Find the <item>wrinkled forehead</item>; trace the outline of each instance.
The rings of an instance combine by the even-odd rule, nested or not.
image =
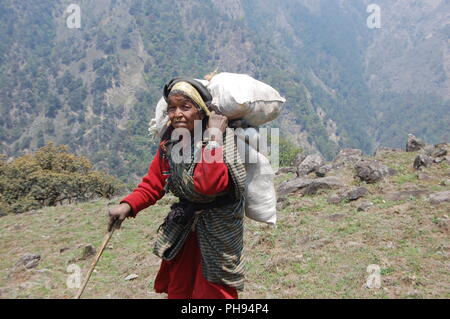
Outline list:
[[[193,104],[195,107],[195,103],[192,99],[181,93],[174,92],[174,93],[169,94],[168,99],[168,105],[176,105],[176,104],[189,102]]]

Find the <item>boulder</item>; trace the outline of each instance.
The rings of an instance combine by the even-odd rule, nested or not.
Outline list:
[[[346,194],[346,199],[351,200],[351,201],[356,200],[364,196],[369,193],[368,189],[364,187],[359,187],[349,190]]]
[[[428,175],[423,173],[419,173],[417,176],[418,180],[432,180],[432,177]]]
[[[16,264],[17,267],[21,267],[21,266],[27,269],[35,268],[39,263],[41,259],[41,256],[36,254],[27,253],[19,259],[19,260]]]
[[[132,274],[128,275],[125,279],[125,281],[130,281],[135,279],[139,277],[138,276],[137,274]]]
[[[336,194],[338,193],[330,195],[327,199],[327,202],[333,204],[337,204],[344,200],[344,196],[341,194]]]
[[[306,176],[308,174],[315,171],[317,169],[324,164],[324,160],[320,154],[315,154],[311,155],[308,155],[297,167],[297,176],[300,177]]]
[[[395,201],[408,200],[412,198],[421,197],[429,193],[427,190],[413,190],[411,191],[403,191],[395,192],[388,194],[385,196],[385,200],[391,201]]]
[[[280,167],[275,173],[275,175],[285,174],[288,173],[292,173],[296,172],[296,168],[294,167]]]
[[[319,189],[334,189],[339,188],[345,186],[343,182],[336,177],[331,176],[329,177],[325,177],[321,178],[313,179],[311,183],[304,187],[301,192],[306,195],[312,195],[316,193]]]
[[[361,150],[357,149],[351,149],[347,148],[340,150],[340,151],[336,157],[333,162],[333,168],[338,168],[344,166],[353,165],[357,163],[361,160],[362,160],[363,154]]]
[[[357,211],[368,211],[370,208],[371,207],[375,205],[371,202],[369,201],[365,201],[361,203],[357,206]]]
[[[430,202],[433,204],[439,204],[445,202],[450,202],[450,191],[444,191],[435,193],[429,195]]]
[[[440,184],[440,185],[445,186],[450,186],[450,179],[445,179],[447,180],[443,180]]]
[[[304,178],[297,178],[281,183],[278,189],[277,193],[278,197],[292,193],[308,185],[311,181],[310,179]]]
[[[416,137],[412,134],[408,134],[408,140],[406,146],[406,151],[409,152],[419,151],[425,147],[425,143],[421,140]]]
[[[355,166],[356,172],[356,176],[362,181],[369,183],[375,183],[381,180],[384,176],[396,174],[396,171],[390,168],[375,160],[360,160]]]
[[[331,195],[327,200],[328,203],[332,203],[336,204],[339,203],[344,200],[354,201],[364,196],[369,193],[368,189],[364,187],[356,187],[349,190],[339,191],[336,193]]]
[[[413,165],[413,167],[417,170],[422,169],[422,167],[427,167],[431,165],[432,161],[432,159],[428,156],[424,154],[419,154],[415,159]]]
[[[333,167],[332,164],[326,164],[321,166],[315,170],[315,173],[317,177],[325,177],[328,172],[332,170]]]
[[[424,149],[424,153],[429,156],[434,158],[441,157],[445,157],[448,153],[447,148],[447,144],[445,143],[438,143],[440,144],[430,145],[425,147]]]
[[[294,160],[293,165],[294,167],[298,167],[305,159],[307,156],[307,155],[303,153],[299,153]]]
[[[279,187],[277,192],[278,196],[281,196],[296,192],[300,190],[302,194],[312,194],[316,193],[320,189],[326,189],[337,188],[345,186],[342,181],[335,177],[329,176],[331,177],[327,177],[312,179],[298,177],[292,180],[282,183]]]
[[[81,256],[80,260],[84,260],[89,258],[95,255],[96,253],[96,249],[91,245],[89,244],[85,246],[83,250],[82,257]]]

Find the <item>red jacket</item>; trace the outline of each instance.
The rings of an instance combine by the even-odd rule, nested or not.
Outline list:
[[[157,152],[149,167],[147,175],[143,178],[141,182],[134,191],[121,201],[129,204],[132,209],[132,216],[135,217],[138,212],[154,204],[165,195],[164,188],[166,181],[170,174],[170,169],[169,162],[160,155],[160,148]],[[215,162],[209,163],[204,160],[210,156],[215,156],[216,151],[219,158],[223,158],[222,153],[222,148],[218,148],[214,150],[209,151],[202,148],[202,160],[196,164],[194,171],[194,186],[196,191],[208,195],[212,195],[226,190],[229,184],[229,180],[228,169],[225,163],[221,162]]]

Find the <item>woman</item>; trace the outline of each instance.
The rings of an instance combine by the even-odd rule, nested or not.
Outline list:
[[[149,168],[147,175],[133,192],[122,200],[120,205],[108,211],[110,218],[108,228],[119,228],[122,221],[127,217],[136,217],[138,212],[154,204],[169,191],[179,198],[179,202],[172,205],[171,210],[158,230],[158,234],[154,249],[154,253],[163,259],[153,287],[157,293],[167,293],[169,299],[175,298],[182,299],[188,298],[199,299],[211,298],[218,299],[238,299],[238,291],[242,291],[244,286],[243,259],[242,261],[245,172],[243,165],[239,162],[233,135],[227,131],[227,117],[208,111],[212,98],[207,89],[199,82],[189,78],[175,78],[164,87],[164,96],[168,104],[168,114],[170,123],[162,137],[159,148]],[[171,139],[172,133],[178,129],[188,130],[192,137],[195,131],[209,129],[219,130],[220,134],[208,136],[200,143],[195,143],[193,138],[189,141],[187,137]],[[186,143],[191,149],[191,161],[178,163],[172,150],[179,143]],[[201,154],[201,161],[193,161],[195,154]]]

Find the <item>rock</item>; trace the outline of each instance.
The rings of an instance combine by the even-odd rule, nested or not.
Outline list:
[[[369,192],[367,188],[363,187],[357,187],[349,190],[339,191],[336,193],[331,195],[327,200],[328,203],[332,203],[336,204],[339,203],[344,200],[348,200],[351,201],[356,200],[365,195]]]
[[[296,178],[282,183],[281,183],[277,191],[278,197],[292,193],[308,185],[311,181],[310,179],[302,178]]]
[[[296,168],[294,167],[281,167],[274,173],[277,175],[289,173],[293,173],[296,172]]]
[[[401,191],[388,194],[385,196],[385,200],[391,201],[395,201],[408,200],[412,198],[421,197],[429,193],[427,190],[415,190],[411,191]]]
[[[409,152],[419,151],[425,147],[425,143],[421,140],[416,137],[412,134],[408,134],[408,140],[406,146],[406,151]]]
[[[372,202],[366,201],[361,203],[360,204],[357,208],[357,211],[368,211],[370,207],[374,206],[374,204]]]
[[[327,201],[328,203],[337,204],[341,202],[344,198],[343,199],[343,195],[335,194],[333,194],[329,197],[328,197]]]
[[[335,177],[329,176],[331,177],[325,177],[321,178],[313,179],[311,183],[305,187],[302,191],[302,194],[308,195],[312,195],[316,193],[319,189],[334,189],[339,188],[345,186],[342,181]]]
[[[64,248],[60,248],[59,252],[60,254],[70,249],[69,247],[62,247]]]
[[[303,153],[298,153],[293,163],[293,167],[297,167],[304,161],[307,156],[307,155]]]
[[[334,169],[339,168],[345,166],[350,166],[354,165],[360,161],[361,159],[362,161],[363,154],[361,150],[357,149],[352,149],[346,148],[348,149],[342,149],[335,158],[332,163],[332,166]]]
[[[297,167],[297,176],[300,177],[306,176],[308,174],[315,171],[318,168],[324,164],[324,161],[320,154],[316,154],[312,155],[308,155]]]
[[[396,174],[395,170],[391,169],[386,166],[375,160],[360,160],[355,166],[356,172],[356,176],[362,181],[369,183],[375,183],[381,180],[384,176]]]
[[[277,192],[278,196],[282,196],[301,190],[303,194],[313,194],[319,189],[324,189],[337,188],[345,186],[342,181],[335,177],[329,176],[331,177],[327,177],[312,179],[298,177],[292,180],[282,183],[279,187]]]
[[[279,196],[277,199],[277,203],[288,201],[288,199],[284,196]]]
[[[439,157],[445,158],[445,157],[448,153],[447,148],[446,150],[447,144],[445,143],[439,143],[441,144],[436,144],[432,146],[427,146],[424,150],[425,154],[431,157],[436,158],[441,158]]]
[[[450,179],[447,179],[443,181],[440,183],[440,185],[445,186],[450,186]]]
[[[427,167],[431,165],[432,161],[432,159],[428,156],[424,154],[419,154],[415,159],[413,165],[414,168],[418,170],[422,168],[423,167]]]
[[[316,176],[321,177],[325,177],[328,172],[333,168],[332,164],[325,164],[327,165],[323,165],[316,169],[315,172]]]
[[[125,279],[125,281],[130,281],[135,279],[139,277],[138,276],[137,274],[132,274],[128,275]]]
[[[439,204],[445,202],[450,202],[450,191],[444,191],[435,193],[429,195],[430,202],[433,204]]]
[[[89,244],[85,246],[83,250],[82,257],[81,256],[80,260],[84,260],[89,258],[95,255],[96,253],[96,249],[91,245]]]
[[[364,196],[369,193],[368,189],[364,187],[356,187],[358,188],[351,189],[346,195],[346,199],[351,200],[356,200]]]
[[[277,210],[281,210],[285,208],[290,205],[290,203],[287,199],[286,197],[279,197],[277,200]]]
[[[417,176],[418,179],[421,180],[432,180],[432,177],[423,173],[419,173]]]
[[[19,259],[19,260],[16,264],[16,266],[20,267],[21,266],[25,267],[26,269],[30,269],[36,267],[39,263],[41,259],[41,256],[36,254],[27,253]]]

